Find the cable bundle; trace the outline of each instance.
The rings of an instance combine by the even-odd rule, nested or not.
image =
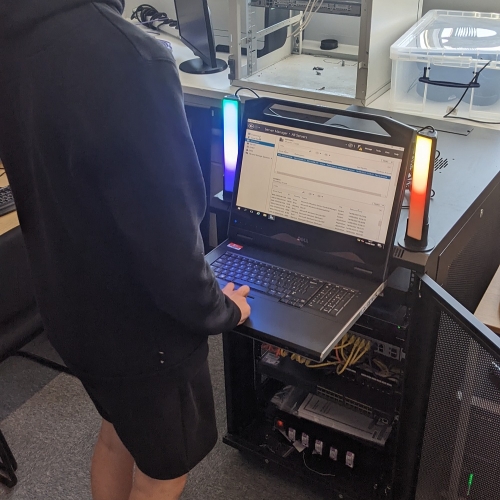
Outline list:
[[[289,35],[293,37],[298,35],[304,31],[311,21],[314,14],[316,14],[322,6],[325,0],[309,0],[303,13],[300,21],[300,25]]]
[[[348,366],[352,366],[360,362],[363,357],[371,350],[371,342],[361,338],[353,334],[352,335],[346,334],[338,345],[334,347],[335,355],[336,359],[331,361],[326,361],[322,363],[316,363],[306,358],[295,353],[291,355],[291,359],[310,368],[322,368],[336,366],[336,371],[339,375],[343,373]],[[285,350],[280,348],[279,353],[282,357],[286,357],[290,354]]]
[[[269,352],[276,356],[285,357],[290,356],[291,360],[310,368],[314,369],[319,368],[331,368],[336,367],[334,372],[341,376],[348,367],[357,365],[364,370],[368,370],[374,375],[395,382],[399,383],[400,379],[401,371],[397,366],[389,366],[381,360],[373,357],[372,342],[357,336],[356,334],[346,334],[338,345],[333,348],[334,354],[325,361],[321,363],[317,363],[303,356],[269,344],[262,344],[262,348],[263,352]]]
[[[173,19],[170,19],[167,14],[163,12],[159,12],[156,8],[148,4],[140,4],[133,12],[131,18],[132,20],[136,19],[139,23],[151,29],[158,31],[160,26],[167,24],[170,26],[176,26],[177,22]]]

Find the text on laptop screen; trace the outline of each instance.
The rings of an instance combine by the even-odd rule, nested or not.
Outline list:
[[[248,120],[242,159],[240,179],[236,204],[239,210],[249,211],[272,220],[278,217],[353,236],[365,242],[380,245],[385,243],[403,156],[403,148],[304,130],[252,120]]]

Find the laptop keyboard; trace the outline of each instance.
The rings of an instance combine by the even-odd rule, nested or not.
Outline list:
[[[0,216],[8,213],[16,209],[14,200],[12,192],[10,186],[0,187]]]
[[[279,298],[281,302],[299,308],[306,307],[336,316],[352,299],[356,295],[357,290],[352,289],[316,279],[309,276],[294,272],[285,269],[232,253],[227,252],[211,264],[215,277],[241,285],[247,285],[251,288],[267,295]]]

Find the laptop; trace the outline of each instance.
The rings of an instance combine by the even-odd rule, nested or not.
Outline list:
[[[316,361],[323,361],[361,315],[384,289],[405,187],[416,136],[415,129],[385,117],[268,99],[246,101],[239,147],[239,155],[229,223],[228,239],[206,256],[222,288],[229,282],[250,287],[249,301],[252,311],[250,318],[235,331],[256,339],[292,351]]]

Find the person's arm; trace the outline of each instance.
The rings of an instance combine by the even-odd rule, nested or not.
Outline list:
[[[107,161],[99,175],[99,189],[113,215],[119,234],[130,251],[136,277],[149,292],[158,307],[189,329],[199,334],[215,334],[232,329],[241,319],[240,308],[222,292],[204,257],[204,251],[199,225],[204,215],[206,204],[204,182],[184,110],[182,93],[176,69],[171,61],[151,61],[145,74],[139,75],[134,85],[129,82],[115,87],[113,99],[109,107],[108,129],[107,140],[101,151]]]

